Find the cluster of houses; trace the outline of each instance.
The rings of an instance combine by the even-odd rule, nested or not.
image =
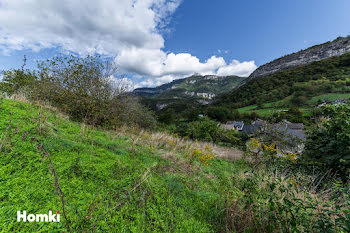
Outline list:
[[[258,119],[250,124],[246,124],[242,121],[230,121],[225,124],[222,124],[221,127],[228,130],[236,130],[240,132],[245,133],[251,137],[255,135],[264,130],[268,127],[284,135],[284,140],[289,142],[292,138],[296,138],[298,142],[293,148],[288,148],[287,152],[296,152],[301,153],[304,148],[304,143],[306,139],[306,136],[304,132],[304,127],[303,123],[293,123],[285,120],[281,122],[275,124],[271,124],[265,121]]]

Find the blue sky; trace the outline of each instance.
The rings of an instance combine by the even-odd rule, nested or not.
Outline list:
[[[75,53],[83,56],[90,53],[99,53],[115,59],[120,71],[120,75],[126,74],[137,86],[155,86],[179,78],[183,78],[196,72],[204,74],[231,75],[247,76],[257,67],[278,57],[343,36],[350,35],[350,0],[342,0],[222,0],[102,0],[97,2],[65,0],[61,2],[50,0],[29,0],[25,2],[18,0],[0,0],[0,69],[18,68],[22,65],[23,54],[27,55],[29,67],[35,67],[35,60],[49,58],[59,53]]]
[[[184,0],[174,15],[171,25],[176,31],[167,37],[165,44],[166,50],[178,52],[188,52],[202,58],[210,56],[219,49],[229,51],[229,54],[220,54],[228,59],[248,60],[253,59],[257,64],[261,65],[278,57],[317,44],[332,40],[339,36],[345,36],[350,35],[350,1],[346,0],[233,0],[212,0],[188,1]]]

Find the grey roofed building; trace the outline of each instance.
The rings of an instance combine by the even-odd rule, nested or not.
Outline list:
[[[248,133],[246,134],[251,135],[257,132],[260,128],[259,126],[255,125],[244,125],[242,131],[244,133]]]
[[[244,126],[244,122],[242,121],[234,121],[233,124],[235,129],[241,131],[242,130]]]
[[[225,124],[222,124],[221,127],[225,129],[235,129],[239,131],[242,131],[244,124],[244,122],[242,121],[230,121]]]
[[[304,127],[303,123],[292,123],[288,121],[285,121],[286,127],[290,129],[297,130],[303,130],[304,128]]]
[[[223,129],[229,130],[233,130],[234,128],[233,124],[222,124],[219,126]]]
[[[252,124],[253,125],[257,125],[255,126],[261,127],[267,124],[267,123],[268,122],[259,119],[255,120]]]
[[[288,128],[287,129],[283,128],[278,128],[281,130],[285,130],[287,135],[290,135],[295,137],[302,141],[305,141],[306,140],[306,136],[304,132],[296,130],[295,130]]]

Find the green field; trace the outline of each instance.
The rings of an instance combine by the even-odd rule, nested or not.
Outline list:
[[[329,93],[331,94],[326,94],[318,96],[312,98],[308,103],[312,105],[316,105],[320,100],[323,101],[334,101],[338,99],[343,99],[347,98],[350,99],[350,93],[339,93],[341,94],[333,93]]]
[[[252,105],[244,107],[238,109],[239,113],[250,113],[255,112],[258,114],[262,116],[266,116],[267,117],[272,115],[275,111],[288,110],[288,108],[276,107],[273,106],[282,106],[287,105],[289,97],[288,97],[284,99],[279,101],[267,103],[263,104],[263,108],[261,109],[257,109],[257,105]],[[303,112],[304,116],[310,116],[311,114],[312,108],[320,101],[334,101],[340,99],[350,99],[350,93],[328,93],[330,94],[326,94],[313,97],[308,101],[305,104],[305,106],[298,108]]]
[[[251,105],[249,106],[248,106],[241,108],[238,109],[239,113],[250,113],[255,112],[261,116],[267,117],[272,115],[275,112],[282,111],[286,111],[289,109],[287,108],[274,108],[270,107],[261,109],[256,109],[257,107],[257,105]],[[303,113],[304,116],[310,116],[311,114],[311,110],[307,108],[300,108],[300,109]],[[271,103],[267,104],[266,103],[263,107],[271,106],[273,104]]]

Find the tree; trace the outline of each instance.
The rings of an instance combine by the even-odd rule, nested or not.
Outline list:
[[[39,63],[39,84],[36,89],[34,97],[41,100],[45,100],[56,106],[73,117],[79,120],[84,120],[93,124],[101,124],[106,118],[106,112],[110,106],[112,100],[118,95],[120,90],[114,86],[112,75],[116,72],[116,67],[110,62],[104,62],[97,56],[89,56],[81,58],[72,55],[68,57],[58,57]]]
[[[153,114],[147,109],[140,104],[137,98],[129,96],[126,92],[130,89],[129,84],[120,79],[115,79],[116,67],[115,63],[101,59],[102,58],[98,56],[77,57],[73,56],[60,56],[52,58],[38,64],[38,72],[32,72],[29,70],[24,70],[24,66],[19,70],[12,70],[5,72],[4,79],[1,86],[6,88],[7,92],[11,94],[19,90],[24,90],[29,99],[48,102],[62,111],[68,114],[75,120],[83,121],[87,124],[105,126],[114,128],[124,124],[131,125],[135,124],[144,127],[150,127],[155,125],[155,119]]]
[[[350,169],[350,103],[345,105],[337,106],[328,106],[323,108],[323,115],[329,119],[322,122],[319,125],[309,132],[307,139],[304,156],[309,159],[322,164],[325,168],[332,169],[340,174],[342,178],[347,179],[345,178],[349,175]]]
[[[222,122],[226,122],[228,119],[230,114],[230,110],[227,108],[223,106],[218,107],[212,106],[207,108],[207,116],[211,118],[212,119]]]
[[[37,78],[36,73],[31,71],[27,69],[25,69],[26,63],[26,56],[24,56],[23,64],[21,69],[16,69],[5,71],[2,72],[3,78],[2,77],[2,82],[0,82],[0,89],[10,95],[14,94],[17,92],[28,92],[35,86],[37,82]]]

